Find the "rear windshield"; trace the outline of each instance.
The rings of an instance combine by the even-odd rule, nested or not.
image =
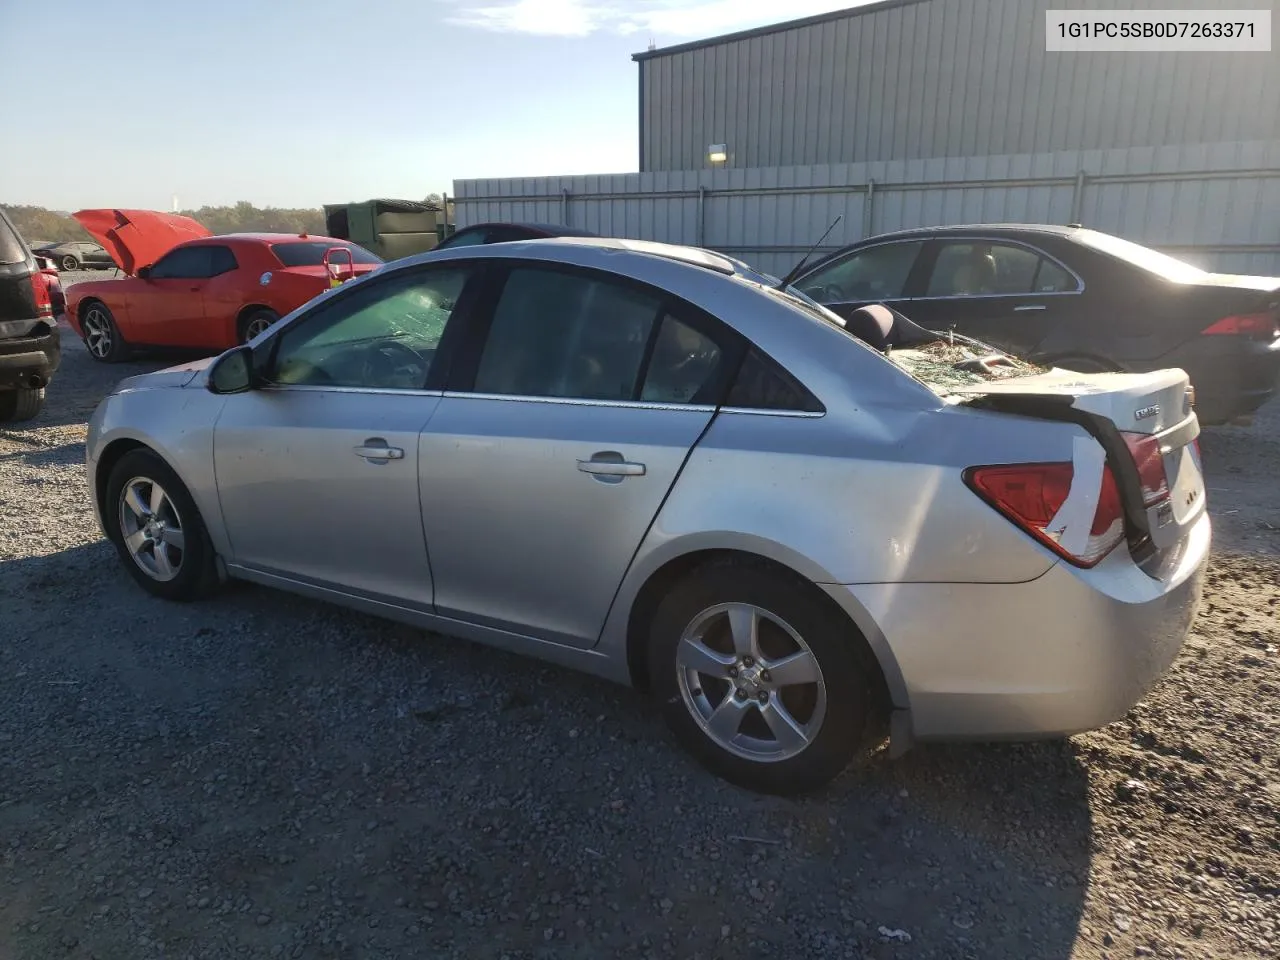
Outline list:
[[[26,262],[27,255],[22,242],[16,230],[11,224],[4,213],[0,210],[0,263],[12,264]]]
[[[383,260],[365,249],[352,244],[317,241],[297,241],[273,244],[270,248],[285,267],[310,266],[318,266],[323,263],[326,252],[336,247],[350,252],[356,264],[381,264]],[[331,261],[341,264],[346,264],[346,255],[339,254],[331,257]]]
[[[1116,257],[1140,268],[1174,282],[1194,282],[1208,275],[1205,271],[1190,264],[1150,248],[1112,235],[1081,229],[1072,234],[1072,238],[1103,253]]]

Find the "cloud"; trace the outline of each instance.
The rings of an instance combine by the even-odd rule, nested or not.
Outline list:
[[[790,0],[781,16],[777,0],[488,0],[444,0],[456,8],[446,19],[449,23],[487,30],[547,36],[583,37],[602,32],[624,35],[640,33],[677,38],[702,37],[845,8],[856,4],[856,0]]]

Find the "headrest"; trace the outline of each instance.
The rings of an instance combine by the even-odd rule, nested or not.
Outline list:
[[[859,308],[851,313],[846,320],[845,329],[877,350],[884,352],[893,342],[894,336],[895,316],[889,308],[880,304],[871,304]]]

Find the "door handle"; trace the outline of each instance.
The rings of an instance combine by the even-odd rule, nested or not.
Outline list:
[[[383,438],[370,438],[362,445],[353,448],[355,455],[374,463],[383,463],[393,460],[402,460],[406,452],[401,448],[389,446]]]
[[[590,460],[577,460],[577,467],[579,471],[603,478],[607,478],[615,481],[628,476],[643,476],[646,472],[646,466],[642,463],[626,461],[618,452],[608,451],[593,455]]]
[[[1046,306],[1042,304],[1027,304],[1023,305],[1018,305],[1013,308],[1014,312],[1042,311],[1046,309]]]

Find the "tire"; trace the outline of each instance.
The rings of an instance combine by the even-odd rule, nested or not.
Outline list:
[[[246,343],[280,318],[276,312],[267,308],[256,308],[246,312],[240,319],[238,325],[238,337],[241,344]]]
[[[211,594],[217,586],[216,557],[203,520],[185,485],[165,462],[150,449],[142,448],[125,453],[110,472],[102,505],[103,526],[131,576],[144,590],[164,600],[188,602]]]
[[[59,266],[62,271],[70,271],[79,270],[81,266],[79,259],[73,255],[68,254],[63,256],[59,259]]]
[[[810,791],[828,784],[862,750],[876,709],[875,682],[878,666],[855,627],[810,584],[766,566],[742,561],[705,564],[677,583],[657,607],[649,628],[649,675],[669,727],[681,744],[710,770],[729,782],[763,793],[791,795]],[[758,642],[737,649],[755,649],[750,662],[732,653],[730,619],[743,624],[755,611]],[[796,651],[793,668],[810,667],[805,676],[816,676],[819,682],[785,685],[767,669],[791,652]],[[737,730],[731,742],[712,733],[710,720],[721,715],[737,717]],[[808,729],[799,738],[775,736],[788,717]],[[710,674],[687,669],[690,662],[714,665]],[[694,659],[698,647],[717,655],[718,660]],[[688,647],[685,637],[701,637],[703,643]]]
[[[84,304],[80,321],[83,341],[92,358],[102,363],[114,363],[127,359],[129,355],[129,348],[120,333],[110,309],[100,301],[94,300]]]
[[[13,422],[30,420],[37,416],[43,408],[45,400],[45,391],[42,387],[37,389],[20,388],[0,392],[0,422]]]

